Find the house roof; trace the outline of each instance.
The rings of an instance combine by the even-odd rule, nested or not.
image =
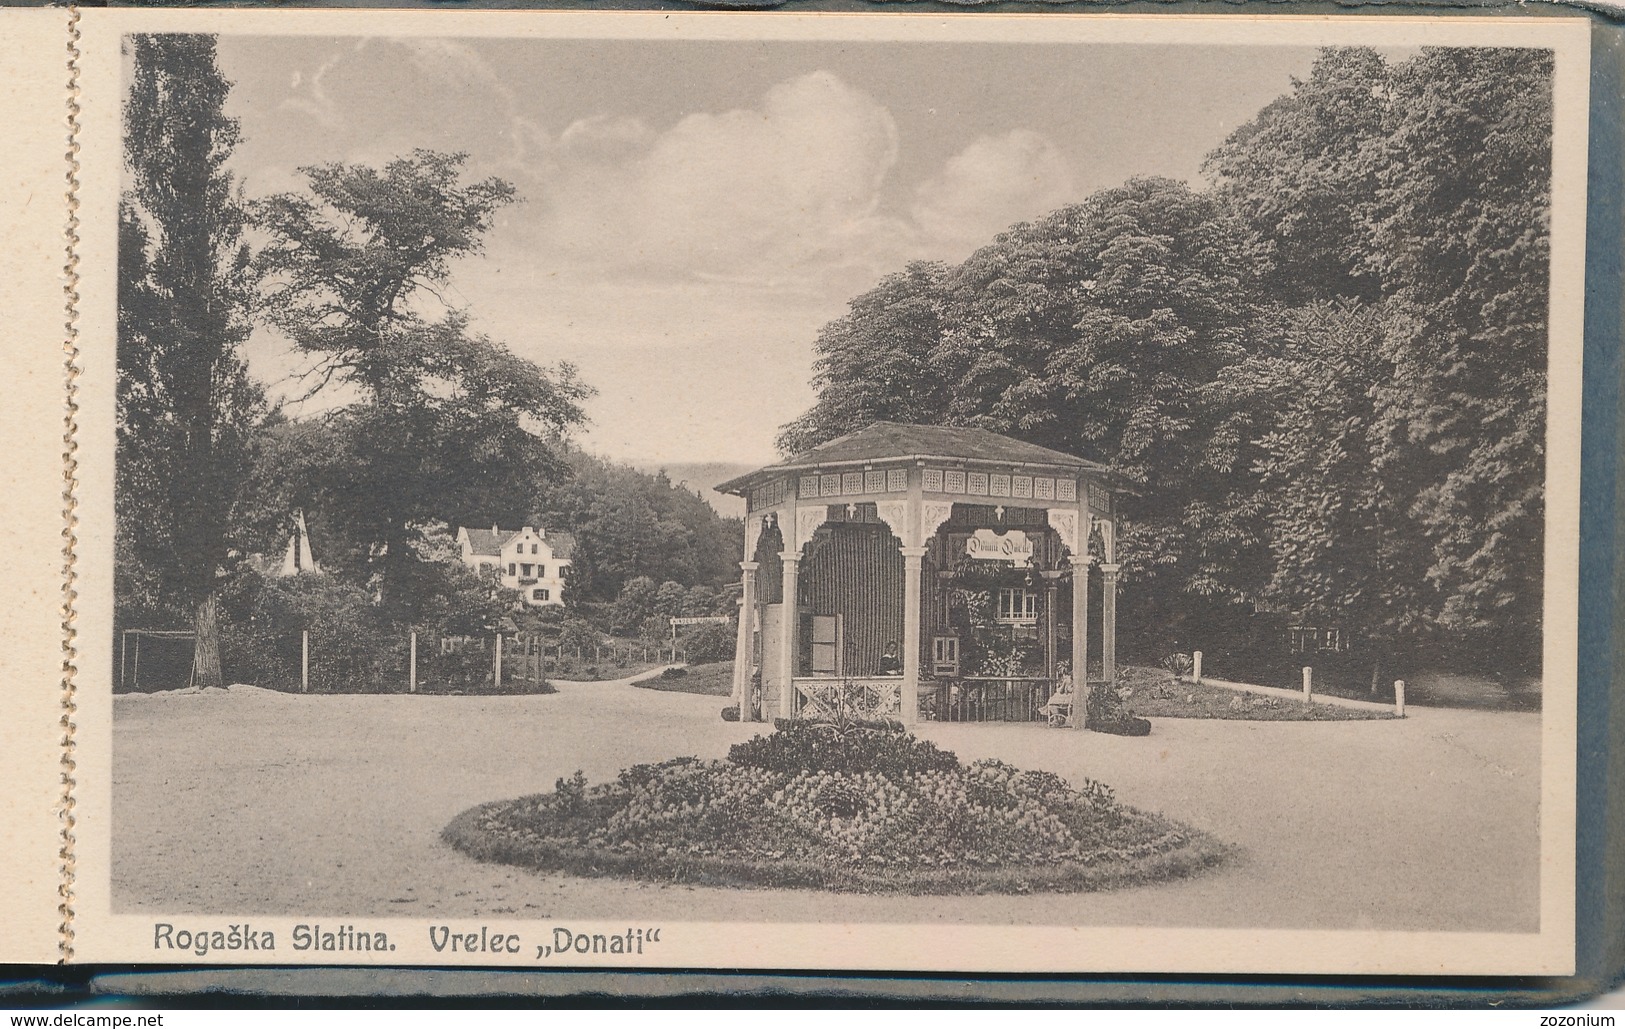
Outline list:
[[[464,531],[468,536],[472,553],[477,556],[487,556],[496,557],[500,556],[502,546],[516,534],[518,530],[505,530],[499,529],[494,532],[490,529],[465,527]]]
[[[463,527],[469,539],[472,553],[477,556],[500,557],[502,548],[523,531],[519,529],[492,529]],[[575,534],[561,531],[545,533],[542,538],[549,546],[554,558],[564,560],[572,559],[576,541]]]
[[[739,495],[767,474],[829,466],[896,460],[926,460],[1044,466],[1075,469],[1104,475],[1109,470],[1102,464],[982,429],[886,422],[880,422],[799,453],[780,464],[768,466],[717,485],[717,491]]]

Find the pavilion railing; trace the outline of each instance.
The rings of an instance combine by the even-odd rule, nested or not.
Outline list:
[[[957,722],[1023,722],[1048,720],[1048,715],[1043,709],[1055,690],[1055,680],[1045,676],[971,677],[935,682],[932,696],[921,705],[926,716],[935,720]]]
[[[798,678],[794,680],[794,709],[797,716],[814,720],[839,720],[843,718],[875,719],[896,717],[901,708],[901,679],[892,677],[850,679],[828,678]]]

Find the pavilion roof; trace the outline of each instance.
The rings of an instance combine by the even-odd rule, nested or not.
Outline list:
[[[1069,454],[1019,440],[983,429],[898,423],[880,421],[797,454],[779,464],[770,465],[715,486],[719,492],[739,494],[766,475],[798,470],[896,460],[924,460],[1042,466],[1108,474],[1107,466]]]

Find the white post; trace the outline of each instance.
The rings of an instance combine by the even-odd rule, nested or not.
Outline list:
[[[502,678],[502,656],[503,636],[498,632],[495,636],[494,659],[494,676],[493,689],[500,689]]]
[[[1394,684],[1395,698],[1394,706],[1396,715],[1402,718],[1405,716],[1405,684],[1403,680],[1396,680]]]
[[[301,692],[308,692],[309,652],[309,635],[308,630],[303,630],[302,635],[301,680]]]
[[[1199,650],[1195,650],[1193,654],[1192,682],[1196,684],[1201,684],[1202,674],[1203,653]]]
[[[409,693],[415,693],[417,678],[416,672],[417,654],[417,634],[414,629],[410,634],[409,661]]]
[[[780,718],[794,718],[796,691],[794,680],[797,670],[799,618],[798,595],[798,579],[800,551],[781,551],[782,573],[782,613],[780,631],[780,664],[782,680],[780,699]]]
[[[919,707],[918,694],[920,674],[922,581],[923,559],[926,547],[901,547],[905,568],[903,626],[903,673],[901,687],[901,719],[904,725],[912,726],[917,722]]]
[[[1312,677],[1313,671],[1311,666],[1304,666],[1302,669],[1302,683],[1303,701],[1307,704],[1311,702],[1312,696]]]

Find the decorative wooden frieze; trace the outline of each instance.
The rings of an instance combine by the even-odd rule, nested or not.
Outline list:
[[[1033,494],[1035,499],[1046,500],[1055,500],[1055,480],[1047,477],[1040,477],[1033,480]]]
[[[922,472],[922,488],[925,492],[938,493],[944,492],[944,470],[927,468]]]
[[[826,520],[828,513],[827,508],[820,506],[811,508],[802,508],[797,511],[796,534],[793,546],[790,541],[786,539],[786,550],[797,553],[809,543],[817,530]]]
[[[788,497],[789,485],[788,479],[776,479],[752,491],[750,507],[755,510],[773,506],[783,502]]]
[[[982,496],[988,495],[989,487],[989,477],[986,472],[973,472],[967,473],[967,481],[966,492],[971,495]]]
[[[1047,519],[1049,524],[1056,532],[1062,544],[1075,559],[1081,555],[1080,538],[1086,538],[1087,532],[1080,536],[1079,527],[1080,515],[1075,511],[1060,509],[1047,510]]]
[[[921,513],[920,533],[913,545],[922,545],[933,537],[939,528],[952,514],[952,502],[930,501],[922,504]]]
[[[908,505],[907,501],[884,501],[876,504],[877,517],[889,526],[893,535],[905,546],[910,545],[909,535],[907,523]]]
[[[1075,502],[1077,498],[1076,481],[1070,478],[1063,478],[1056,481],[1056,500],[1066,502]]]
[[[907,491],[907,469],[872,470],[802,476],[799,480],[798,496],[804,499],[813,499]]]
[[[1006,474],[991,474],[989,482],[989,492],[991,496],[1000,497],[1009,497],[1011,493],[1011,476]]]
[[[1109,495],[1103,488],[1090,481],[1087,485],[1089,508],[1104,514],[1110,512],[1110,500]]]
[[[744,559],[748,562],[756,560],[754,556],[764,527],[765,520],[764,516],[751,516],[746,519],[745,536]]]
[[[966,471],[956,469],[944,471],[944,491],[950,493],[963,493],[966,489]]]
[[[1033,480],[1031,476],[1017,475],[1011,478],[1011,497],[1021,499],[1031,499],[1033,495]]]

